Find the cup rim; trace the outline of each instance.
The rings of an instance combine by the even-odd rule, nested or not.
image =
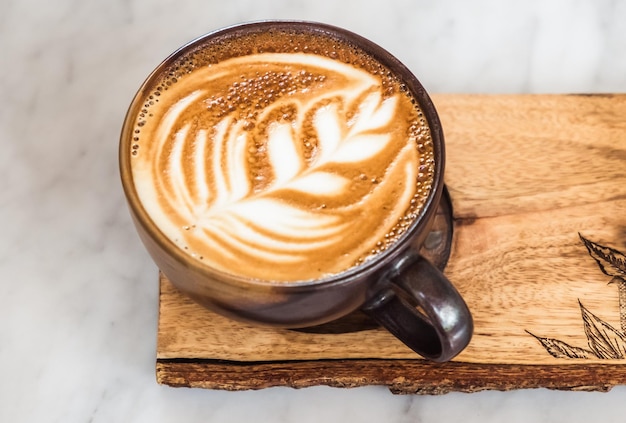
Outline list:
[[[427,92],[415,75],[401,62],[383,47],[347,29],[315,21],[299,20],[281,20],[270,19],[243,22],[223,27],[196,37],[175,50],[159,63],[143,82],[135,94],[127,110],[121,131],[118,153],[118,163],[122,185],[128,206],[137,221],[149,235],[155,243],[177,261],[199,273],[210,275],[221,280],[248,286],[269,287],[288,289],[308,288],[313,286],[341,284],[374,272],[394,261],[408,246],[408,241],[427,224],[435,213],[443,190],[443,179],[445,164],[445,152],[443,130],[435,107]],[[132,177],[130,150],[135,117],[147,92],[154,88],[156,82],[168,66],[189,51],[209,39],[250,28],[264,28],[269,29],[291,29],[298,28],[339,38],[363,51],[388,68],[401,79],[417,102],[428,123],[435,160],[433,182],[429,193],[418,215],[407,230],[388,248],[365,262],[335,274],[317,279],[290,281],[274,281],[246,277],[220,270],[198,260],[191,258],[164,235],[148,214],[139,199]]]

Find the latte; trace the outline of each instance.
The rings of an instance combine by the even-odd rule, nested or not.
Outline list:
[[[262,280],[289,282],[312,280],[343,272],[384,251],[398,239],[415,220],[429,194],[433,180],[434,160],[428,125],[414,97],[386,67],[346,41],[324,33],[277,29],[269,32],[251,31],[213,37],[191,46],[165,69],[158,80],[145,90],[145,96],[134,120],[133,139],[129,149],[133,183],[141,204],[160,231],[190,257],[226,273]]]

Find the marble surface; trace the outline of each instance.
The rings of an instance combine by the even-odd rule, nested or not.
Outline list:
[[[157,386],[154,373],[157,308],[156,270],[136,236],[124,202],[117,169],[118,134],[130,99],[147,74],[177,46],[208,31],[237,22],[269,18],[292,18],[323,21],[350,29],[378,42],[405,62],[431,92],[502,93],[626,92],[626,2],[610,1],[421,1],[399,0],[370,1],[154,0],[71,1],[3,0],[0,20],[0,230],[0,422],[86,422],[253,421],[257,422],[320,421],[443,421],[485,422],[513,421],[624,422],[626,387],[618,387],[607,393],[579,393],[530,390],[435,396],[393,396],[382,386],[346,390],[321,387],[298,390],[279,388],[238,393]]]

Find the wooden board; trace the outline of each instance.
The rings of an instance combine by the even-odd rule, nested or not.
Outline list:
[[[301,387],[319,385],[350,387],[374,384],[387,386],[395,393],[432,393],[539,387],[558,389],[607,390],[626,381],[626,258],[626,180],[626,95],[433,95],[445,132],[447,153],[446,180],[454,210],[454,235],[451,256],[445,272],[467,301],[475,320],[475,334],[468,348],[450,363],[434,364],[421,359],[396,339],[358,313],[336,324],[301,332],[252,326],[228,320],[198,306],[177,292],[163,276],[160,280],[161,287],[157,355],[157,378],[160,384],[234,390],[282,386]]]

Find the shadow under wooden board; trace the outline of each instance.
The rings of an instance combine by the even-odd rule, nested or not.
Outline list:
[[[440,114],[446,140],[447,158],[445,179],[453,205],[454,233],[451,254],[445,273],[463,295],[474,315],[475,332],[469,347],[450,363],[436,364],[422,360],[392,336],[357,313],[326,329],[301,331],[256,327],[226,319],[200,307],[182,295],[162,275],[156,368],[159,384],[233,390],[258,389],[273,386],[307,387],[320,384],[341,387],[385,385],[394,393],[443,393],[453,391],[503,390],[540,387],[569,390],[607,390],[626,381],[626,95],[437,95],[432,97]]]

